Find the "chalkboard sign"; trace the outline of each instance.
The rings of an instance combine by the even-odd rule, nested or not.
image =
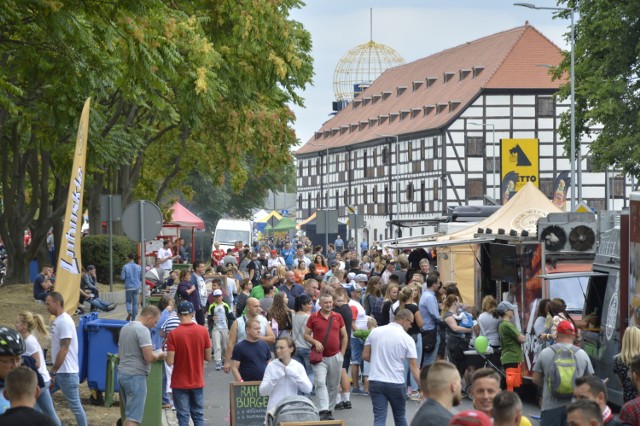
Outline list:
[[[230,383],[230,398],[231,426],[264,426],[267,411],[268,397],[260,395],[259,391],[260,381],[248,381],[250,382]]]

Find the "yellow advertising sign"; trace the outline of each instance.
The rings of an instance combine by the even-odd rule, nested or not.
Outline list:
[[[80,120],[77,135],[67,203],[63,226],[63,230],[56,274],[55,290],[61,293],[65,302],[65,311],[71,314],[75,312],[79,296],[82,263],[81,258],[81,245],[82,209],[83,191],[86,172],[85,168],[90,106],[90,97],[85,101]]]
[[[501,139],[501,146],[500,150],[501,158],[501,200],[503,205],[519,190],[529,181],[539,188],[539,139]]]

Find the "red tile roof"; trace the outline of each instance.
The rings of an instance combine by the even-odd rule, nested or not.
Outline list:
[[[541,65],[558,65],[562,59],[562,51],[532,26],[526,25],[485,37],[388,70],[377,79],[349,105],[325,123],[295,154],[303,154],[335,147],[343,147],[379,138],[380,134],[399,135],[440,128],[456,118],[484,89],[558,89],[564,81],[552,81],[547,67]]]

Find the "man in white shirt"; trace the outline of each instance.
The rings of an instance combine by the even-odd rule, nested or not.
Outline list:
[[[50,292],[45,299],[45,304],[49,313],[57,318],[52,321],[51,342],[51,348],[53,365],[50,375],[53,386],[51,393],[53,394],[56,390],[61,389],[70,409],[74,415],[78,426],[87,426],[87,418],[80,399],[79,390],[78,339],[74,321],[64,309],[64,300],[61,294],[57,292]]]
[[[270,257],[268,260],[268,271],[271,272],[271,271],[279,266],[286,266],[285,260],[282,257],[278,256],[277,251],[275,250],[271,250],[270,253]]]
[[[374,426],[384,426],[386,423],[388,404],[391,404],[395,425],[407,426],[406,413],[406,393],[404,371],[404,360],[408,359],[411,372],[416,382],[420,382],[420,373],[417,360],[417,354],[414,340],[405,332],[410,328],[413,321],[413,314],[407,309],[402,308],[397,312],[392,323],[372,330],[365,343],[362,359],[370,363],[369,392],[371,397],[374,416]]]
[[[172,269],[174,257],[170,247],[170,240],[163,240],[163,247],[157,251],[157,261],[160,270],[164,271],[164,275],[162,278],[164,279],[168,276]]]

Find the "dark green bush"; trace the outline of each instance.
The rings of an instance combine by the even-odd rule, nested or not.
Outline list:
[[[109,284],[109,236],[104,234],[98,235],[88,235],[82,239],[82,265],[85,269],[88,265],[94,265],[97,270],[97,279],[99,283]],[[113,245],[113,253],[114,281],[119,281],[120,273],[123,265],[128,262],[127,253],[137,253],[137,243],[124,236],[113,236],[112,247]]]

